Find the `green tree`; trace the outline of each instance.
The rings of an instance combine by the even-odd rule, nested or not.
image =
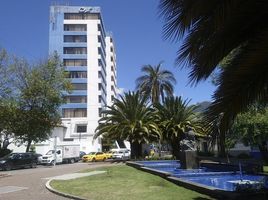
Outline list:
[[[107,109],[102,112],[104,116],[99,120],[99,125],[96,130],[96,134],[94,136],[95,139],[102,134],[112,139],[117,139],[126,140],[131,143],[131,158],[138,158],[142,156],[142,144],[147,143],[158,140],[160,136],[157,124],[154,121],[154,114],[149,106],[146,98],[138,92],[130,92],[126,93],[118,99],[115,99],[113,105],[108,107]]]
[[[177,64],[183,64],[190,69],[189,79],[193,82],[197,83],[208,78],[218,67],[222,62],[226,65],[220,69],[219,77],[217,82],[218,86],[213,96],[213,101],[206,113],[206,123],[212,123],[221,113],[222,115],[219,128],[224,132],[230,128],[230,125],[237,114],[246,110],[248,106],[255,102],[267,102],[268,80],[267,53],[268,55],[268,24],[264,22],[268,15],[268,2],[264,1],[222,0],[224,1],[198,0],[160,0],[160,14],[164,19],[165,23],[164,28],[164,35],[166,39],[182,39],[183,43],[178,51]]]
[[[18,71],[20,67],[15,69],[17,77],[20,94],[19,102],[21,119],[20,118],[18,128],[15,132],[16,136],[23,141],[27,143],[26,151],[29,151],[32,142],[38,142],[43,141],[49,138],[54,127],[58,126],[61,122],[60,118],[59,107],[64,102],[63,93],[70,89],[70,82],[65,77],[64,69],[59,60],[57,55],[55,55],[48,60],[39,63],[30,69],[26,63],[23,70]]]
[[[173,84],[176,84],[176,80],[171,72],[167,70],[162,70],[161,67],[161,63],[160,63],[156,66],[146,65],[142,67],[141,71],[145,74],[136,79],[136,89],[143,93],[145,95],[150,97],[153,104],[159,103],[160,101],[160,96],[163,102],[163,100],[165,96],[172,96],[173,94],[174,89]]]
[[[6,73],[1,75],[6,82],[0,83],[0,108],[0,126],[1,132],[4,138],[2,147],[6,148],[9,143],[11,138],[21,141],[23,143],[27,143],[26,151],[29,151],[32,142],[39,142],[48,139],[53,128],[61,123],[59,111],[59,107],[63,102],[63,92],[70,88],[70,83],[65,77],[64,69],[59,60],[57,55],[53,55],[50,59],[40,62],[35,65],[30,65],[26,60],[18,58],[14,56],[8,56],[4,50],[0,57],[0,69]],[[3,91],[8,91],[8,95],[2,95]]]
[[[267,164],[268,162],[268,151],[267,147],[268,133],[268,108],[261,109],[256,109],[256,107],[252,107],[249,111],[239,114],[236,119],[234,125],[233,123],[232,131],[234,135],[235,135],[234,140],[239,140],[245,144],[248,145],[258,146],[259,149],[261,153],[263,159]]]
[[[167,97],[163,103],[163,105],[159,104],[155,105],[157,113],[158,123],[162,132],[163,139],[170,143],[173,151],[173,154],[178,160],[180,156],[180,142],[189,130],[193,130],[196,134],[201,133],[202,127],[200,121],[195,112],[196,106],[194,105],[189,106],[189,101],[184,100],[180,97]]]

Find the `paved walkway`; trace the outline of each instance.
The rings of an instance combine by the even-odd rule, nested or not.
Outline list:
[[[0,178],[0,200],[65,200],[70,199],[65,197],[59,196],[47,190],[45,186],[46,182],[51,178],[62,177],[69,178],[73,178],[77,176],[81,176],[82,173],[76,173],[82,170],[88,169],[92,169],[105,166],[114,165],[108,162],[98,162],[94,163],[80,163],[70,164],[58,165],[54,167],[48,167],[38,166],[38,168],[32,169],[13,170],[6,172],[12,176],[4,177]],[[89,175],[86,173],[82,175]],[[4,171],[0,173],[5,173]]]
[[[91,171],[93,172],[83,173],[78,173],[66,174],[59,176],[44,178],[45,179],[52,180],[50,179],[57,180],[67,180],[79,178],[89,176],[100,174],[107,172],[105,171]]]

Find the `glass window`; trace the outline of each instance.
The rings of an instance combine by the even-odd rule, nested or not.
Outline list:
[[[87,84],[85,83],[73,83],[72,85],[72,89],[75,90],[87,90]]]
[[[65,99],[66,103],[87,103],[87,96],[65,96]]]
[[[98,109],[99,115],[100,118],[102,115],[102,108],[100,108]]]
[[[85,24],[64,24],[64,31],[87,31],[87,25]]]
[[[64,66],[87,66],[87,59],[64,59],[63,62]]]
[[[85,108],[74,108],[72,109],[62,109],[62,116],[65,118],[70,118],[83,117],[87,117],[87,109]]]
[[[68,78],[87,78],[87,71],[68,71],[67,79]]]
[[[64,53],[65,54],[87,54],[87,48],[85,47],[64,47],[63,51]]]
[[[70,20],[71,19],[77,19],[75,20],[80,19],[99,19],[100,17],[98,13],[64,13],[64,19]]]
[[[79,133],[86,133],[87,131],[87,125],[83,125],[85,124],[81,125],[77,125],[76,128],[76,132]]]
[[[87,42],[87,36],[85,35],[64,35],[64,42],[76,43]]]

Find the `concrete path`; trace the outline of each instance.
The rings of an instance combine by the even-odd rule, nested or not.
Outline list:
[[[46,189],[45,185],[49,178],[54,177],[60,177],[65,174],[67,174],[66,178],[68,177],[70,178],[75,176],[69,174],[75,174],[79,175],[81,173],[76,173],[82,170],[96,168],[104,166],[116,165],[117,164],[112,164],[108,162],[98,162],[94,163],[80,163],[70,164],[58,165],[54,167],[50,167],[38,166],[38,168],[32,169],[12,170],[6,173],[11,175],[6,177],[0,178],[0,200],[66,200],[70,198],[68,198],[59,196],[51,192]],[[5,173],[7,172],[0,172]]]
[[[79,178],[89,176],[100,174],[107,172],[105,171],[91,171],[93,172],[83,173],[78,173],[66,174],[58,176],[45,178],[46,179],[51,180],[49,179],[58,180],[67,180]]]

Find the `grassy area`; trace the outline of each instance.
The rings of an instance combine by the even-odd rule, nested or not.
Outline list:
[[[108,173],[86,177],[73,180],[65,181],[61,181],[55,180],[51,182],[51,186],[57,190],[78,196],[86,198],[93,200],[135,200],[139,199],[146,200],[175,200],[207,200],[212,198],[184,188],[175,185],[157,176],[152,175],[133,168],[128,166],[122,165],[123,166],[118,166],[102,168],[98,170],[104,170]]]
[[[268,173],[268,166],[263,166],[263,171],[267,173]]]

